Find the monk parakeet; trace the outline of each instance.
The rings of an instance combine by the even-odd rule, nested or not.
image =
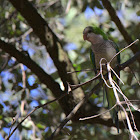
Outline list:
[[[83,38],[91,43],[91,47],[90,56],[93,66],[96,75],[99,69],[100,71],[100,62],[101,58],[105,58],[108,63],[114,55],[119,51],[117,46],[113,41],[109,40],[106,34],[99,28],[95,26],[89,26],[85,28],[83,32]],[[116,99],[113,92],[113,89],[109,88],[106,85],[105,87],[105,91],[108,104],[108,108],[110,109],[111,107],[115,105],[116,101]],[[118,108],[116,107],[110,111],[110,113],[112,117],[113,121],[115,124],[119,132],[118,112]],[[111,67],[113,68],[118,64],[120,63],[120,57],[118,54],[117,57],[115,57],[111,63]],[[115,76],[113,78],[117,83],[116,79],[117,80]],[[103,68],[106,72],[107,69],[103,67]],[[104,61],[105,63],[107,62],[105,61]]]

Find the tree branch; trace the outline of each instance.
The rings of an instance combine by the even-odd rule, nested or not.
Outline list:
[[[16,58],[18,62],[22,63],[28,67],[34,74],[36,74],[40,81],[46,85],[51,91],[57,95],[58,98],[63,92],[60,88],[59,84],[53,80],[53,78],[49,75],[39,66],[32,60],[31,59],[29,56],[25,55],[21,52],[17,50],[14,46],[5,42],[1,40],[0,41],[0,48],[4,51],[8,53],[10,55]]]
[[[34,32],[40,40],[42,44],[46,46],[46,48],[56,67],[58,71],[58,73],[62,81],[66,92],[68,89],[67,82],[71,83],[72,84],[78,84],[79,82],[76,74],[71,75],[71,76],[67,74],[67,71],[74,71],[73,65],[72,64],[68,57],[67,53],[64,51],[62,45],[60,41],[48,25],[48,23],[41,17],[37,11],[28,0],[9,0],[12,4],[17,10],[26,20],[33,29]],[[64,104],[62,105],[61,103],[61,106],[66,114],[69,114],[69,111],[71,111],[73,107],[74,103],[76,106],[76,103],[84,97],[84,93],[82,89],[80,88],[76,90],[75,90],[73,94],[67,96]],[[57,95],[56,92],[52,92],[55,97],[58,97],[58,93]],[[69,107],[65,105],[69,103]]]
[[[4,42],[5,41],[0,40],[0,48],[14,57],[20,62],[27,66],[33,72],[38,76],[39,80],[47,86],[52,92],[56,92],[60,98],[60,95],[64,94],[63,90],[62,92],[61,90],[58,83],[53,80],[51,76],[44,72],[44,70],[39,67],[34,61],[30,59],[30,57],[25,55],[16,49],[14,46]],[[79,122],[79,118],[80,118],[93,115],[100,111],[100,108],[92,104],[86,104],[86,106],[83,106],[83,104],[87,102],[88,98],[91,96],[94,91],[100,88],[101,85],[101,81],[100,83],[96,85],[88,95],[78,104],[59,127],[60,130],[55,134],[53,135],[57,135],[66,123],[71,119],[74,121],[72,122]],[[95,123],[102,124],[108,126],[114,126],[111,119],[105,120],[102,118],[95,118],[97,119],[85,120],[84,123]],[[140,58],[140,51],[139,51],[130,59],[124,63],[119,66],[119,70],[121,70],[130,65],[139,58]],[[68,111],[68,107],[69,107],[67,100],[69,95],[67,93],[67,96],[65,100],[63,99],[62,98],[60,103],[62,108],[64,104],[67,108]],[[139,119],[136,119],[136,123],[137,125],[140,124]],[[139,113],[134,113],[136,114],[135,118],[138,118]],[[120,128],[124,128],[123,124],[121,122],[120,127]],[[114,69],[118,69],[117,67]],[[88,105],[88,109],[87,111],[87,107]],[[67,114],[69,112],[65,113]],[[137,128],[140,129],[139,127]],[[81,107],[82,105],[82,109]],[[93,109],[94,107],[94,111]]]
[[[67,91],[67,85],[66,81],[67,81],[73,84],[78,84],[79,80],[78,82],[77,76],[76,74],[72,75],[71,76],[67,75],[67,71],[74,71],[73,65],[72,64],[68,57],[67,53],[63,50],[62,45],[60,41],[48,25],[48,24],[39,14],[35,8],[35,7],[32,6],[31,3],[26,0],[9,0],[12,4],[20,13],[26,20],[33,29],[34,33],[37,35],[41,42],[41,43],[45,45],[47,50],[51,57],[55,65],[58,70],[58,73]],[[80,92],[82,92],[81,90]]]
[[[79,122],[79,118],[83,118],[83,116],[85,117],[87,116],[86,112],[90,113],[88,115],[91,116],[96,115],[97,112],[99,112],[99,110],[95,110],[98,108],[95,109],[95,107],[93,112],[93,110],[87,111],[88,110],[83,111],[83,113],[80,112],[81,109],[80,108],[86,103],[89,98],[93,93],[94,92],[99,89],[103,82],[103,80],[101,81],[96,85],[94,87],[91,91],[87,94],[86,95],[75,107],[71,112],[60,124],[52,134],[47,140],[51,140],[55,138],[59,133],[61,130],[66,124],[69,120],[71,120],[75,122]],[[89,123],[90,121],[90,125],[92,123],[105,124],[107,126],[114,126],[113,121],[112,123],[112,119],[104,120],[105,119],[98,117],[100,118],[94,118],[90,120],[84,120],[85,123]],[[118,70],[118,66],[113,69],[116,70],[120,71],[124,69],[126,67],[130,65],[134,62],[139,58],[140,58],[140,51],[138,52],[130,59],[124,63],[119,66],[119,68]],[[140,130],[140,128],[138,124],[140,124],[140,120],[138,119],[136,121],[135,119],[137,126],[138,130]],[[120,128],[124,128],[123,122],[121,121],[119,125]],[[140,112],[137,112],[135,118],[138,118],[138,117],[140,114]],[[106,73],[105,77],[107,78],[108,73],[107,75]],[[91,113],[95,112],[94,113],[94,114]],[[78,111],[79,110],[79,113]]]
[[[70,82],[72,84],[78,84],[78,82],[76,74],[72,74],[74,75],[71,77],[68,75],[67,75],[66,71],[74,71],[74,69],[68,57],[67,56],[66,52],[64,52],[62,48],[61,43],[59,40],[51,30],[48,26],[47,22],[39,15],[34,7],[26,0],[9,0],[14,6],[22,15],[27,21],[33,29],[35,33],[40,39],[43,45],[44,44],[45,45],[50,55],[54,62],[54,63],[58,70],[60,76],[65,86],[65,89],[67,86],[66,81]],[[36,68],[38,68],[36,63],[34,61],[35,65],[30,66],[32,62],[32,61],[27,62],[29,61],[27,60],[32,60],[28,57],[24,57],[24,55],[15,49],[12,45],[8,44],[3,41],[0,41],[0,48],[9,53],[13,56],[20,62],[24,64],[29,68],[36,74]],[[55,82],[52,78],[52,77],[47,74],[42,70],[37,69],[37,76],[42,80],[41,82],[47,84],[48,88],[51,88],[53,93],[55,96],[56,97],[63,93],[60,88],[58,83]],[[92,105],[90,108],[92,111],[90,112],[89,112],[85,109],[85,105],[82,109],[81,108],[77,114],[78,108],[83,105],[82,104],[76,109],[74,109],[75,116],[72,115],[72,117],[75,117],[72,120],[76,122],[78,122],[78,118],[80,117],[89,116],[89,114],[91,114],[95,111],[99,111],[99,108],[98,110],[96,109],[93,111]],[[82,90],[79,90],[81,91],[77,93],[82,93],[82,96],[76,96],[80,99],[83,98],[83,94]],[[101,122],[101,120],[97,119],[95,123],[105,123],[108,121]],[[131,63],[133,63],[136,58],[135,58],[128,63],[126,63],[126,66]],[[64,104],[66,108],[66,109],[70,110],[69,107]],[[55,89],[53,85],[54,84],[58,89],[58,92],[56,88]],[[139,58],[140,52],[139,53],[137,56],[137,58]],[[64,103],[66,103],[69,101],[67,100],[66,99]],[[122,64],[121,66],[122,70],[124,67]],[[44,72],[46,76],[45,77],[41,77],[44,76]],[[67,99],[69,99],[69,95],[68,94]],[[38,74],[39,71],[42,74]],[[48,78],[49,80],[47,81],[46,79]],[[69,119],[71,119],[72,118],[70,116]],[[112,126],[112,122],[110,125]],[[24,59],[22,58],[23,56],[24,58]],[[52,83],[50,82],[53,82],[53,84]]]
[[[125,31],[125,28],[117,15],[115,10],[112,6],[110,1],[108,0],[101,0],[104,6],[107,10],[112,20],[113,22],[114,20],[114,22],[118,28],[125,40],[129,45],[132,41],[133,43],[133,40],[129,34],[128,33],[126,29]],[[134,54],[139,51],[138,46],[139,45],[133,45],[137,47],[131,47],[131,51],[132,50]],[[140,59],[138,59],[138,60],[140,64]]]

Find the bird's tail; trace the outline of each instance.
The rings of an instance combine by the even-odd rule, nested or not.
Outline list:
[[[111,109],[110,111],[111,116],[114,124],[115,124],[118,131],[119,134],[119,126],[118,111],[118,106],[117,106],[112,109],[111,108],[116,104],[116,99],[112,88],[107,88],[109,87],[105,86],[105,91],[108,104],[108,108]]]

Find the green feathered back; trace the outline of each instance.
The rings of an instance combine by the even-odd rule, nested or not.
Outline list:
[[[108,36],[104,33],[102,29],[101,29],[95,25],[92,25],[93,29],[93,31],[95,34],[102,35],[102,36],[104,40],[108,40]]]
[[[91,48],[90,51],[90,59],[92,63],[92,64],[95,74],[97,74],[97,72],[95,60],[95,56]]]
[[[119,52],[119,48],[117,44],[116,43],[112,41],[113,42],[111,42],[113,47],[115,48],[117,54]],[[120,54],[117,55],[117,60],[120,65]]]

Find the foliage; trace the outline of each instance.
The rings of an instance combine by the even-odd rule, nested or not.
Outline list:
[[[120,46],[120,50],[126,46],[125,41],[115,25],[111,20],[107,12],[103,7],[102,3],[98,0],[92,1],[85,1],[80,0],[76,1],[54,0],[31,0],[30,2],[37,10],[40,15],[46,20],[50,27],[63,44],[63,48],[67,53],[72,63],[75,70],[80,70],[92,68],[92,65],[89,58],[90,44],[83,41],[82,34],[84,28],[88,25],[96,24],[104,30],[112,40],[113,40]],[[50,90],[46,86],[46,85],[39,81],[38,77],[29,69],[24,65],[17,62],[18,60],[1,50],[0,51],[0,93],[0,139],[6,138],[9,133],[10,129],[13,129],[28,113],[34,109],[34,107],[42,104],[54,99]],[[30,58],[34,61],[59,84],[62,90],[64,89],[63,83],[58,73],[59,73],[52,59],[44,46],[35,34],[26,20],[12,5],[10,1],[0,0],[0,39],[15,45],[16,48],[25,54],[30,56]],[[60,122],[65,118],[65,115],[63,109],[57,101],[45,107],[37,110],[31,116],[25,120],[12,136],[11,139],[43,139],[51,135]],[[114,140],[120,138],[124,140],[127,140],[129,136],[126,130],[122,130],[120,134],[117,134],[113,127],[108,127],[101,125],[93,124],[75,123],[69,122],[64,128],[58,139],[92,139],[92,138],[101,140],[110,139]],[[133,39],[140,38],[139,34],[140,30],[139,26],[140,22],[139,10],[140,2],[131,0],[122,2],[121,0],[116,0],[111,2],[123,24]],[[121,71],[121,78],[126,85],[121,85],[121,87],[127,97],[132,100],[136,99],[140,99],[139,92],[140,94],[140,89],[137,80],[139,80],[140,74],[140,65],[137,61],[130,66],[135,75],[134,76],[129,68],[127,68],[123,71]],[[80,83],[87,81],[96,75],[92,72],[78,72],[77,75]],[[121,53],[121,64],[133,56],[131,49],[128,49]],[[97,97],[93,95],[90,99],[90,101],[95,103],[97,106],[102,107],[102,92],[99,93],[101,94]],[[83,90],[86,94],[96,83],[95,81],[93,84],[83,86]]]

